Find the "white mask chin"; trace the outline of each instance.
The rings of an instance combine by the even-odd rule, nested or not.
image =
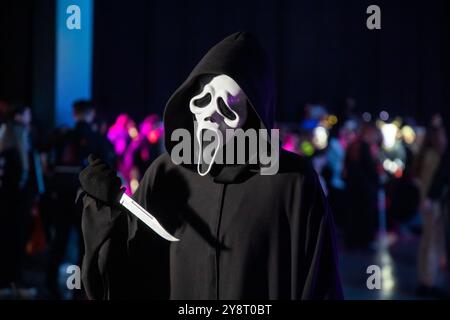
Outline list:
[[[197,170],[200,176],[206,176],[210,171],[220,149],[227,143],[225,129],[234,129],[241,128],[247,117],[247,98],[244,92],[234,80],[226,75],[219,75],[212,78],[210,82],[205,85],[201,93],[193,97],[190,101],[190,111],[194,114],[196,121],[196,137],[199,145],[197,161],[198,159]],[[203,143],[205,135],[201,133],[206,130],[212,131],[214,135],[214,150],[211,156],[206,155],[204,151],[209,151],[211,145],[205,147]],[[202,172],[203,159],[211,157],[210,162],[206,162],[207,166],[206,170]]]

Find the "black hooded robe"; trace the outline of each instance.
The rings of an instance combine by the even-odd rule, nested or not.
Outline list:
[[[138,202],[158,219],[165,228],[181,241],[168,243],[131,214],[102,204],[87,195],[83,197],[84,212],[82,225],[85,244],[85,253],[82,270],[83,281],[88,297],[96,299],[133,298],[166,299],[341,299],[342,295],[338,271],[332,216],[316,174],[307,160],[288,152],[280,151],[279,170],[276,175],[262,175],[247,165],[223,166],[216,172],[203,177],[197,173],[194,166],[174,165],[169,155],[175,143],[169,140],[175,128],[185,128],[193,132],[192,115],[189,110],[189,102],[199,76],[225,74],[231,77],[243,88],[262,127],[271,129],[273,108],[273,83],[266,56],[254,37],[246,33],[236,33],[223,40],[209,51],[167,103],[164,116],[166,147],[168,151],[155,160],[148,169],[133,197]]]

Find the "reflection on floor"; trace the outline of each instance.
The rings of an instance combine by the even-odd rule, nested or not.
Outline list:
[[[340,249],[340,271],[344,289],[345,298],[353,300],[396,299],[418,299],[415,292],[417,286],[416,265],[416,258],[419,241],[418,236],[410,236],[395,240],[385,241],[383,245],[379,245],[378,249],[353,251]],[[0,299],[54,299],[45,288],[46,254],[28,259],[24,276],[24,282],[21,287],[0,289]],[[368,275],[367,270],[370,265],[376,265],[380,267],[381,288],[370,290],[367,286],[368,279],[373,273],[373,269]],[[74,291],[68,290],[65,284],[67,276],[65,270],[68,264],[62,264],[60,272],[61,299],[73,299]],[[443,283],[447,283],[445,288],[450,289],[450,281],[445,282],[444,278],[450,278],[447,274],[443,279]],[[76,261],[72,254],[67,254],[67,261]],[[388,241],[391,245],[386,245]]]
[[[353,251],[341,250],[340,255],[340,266],[341,274],[344,290],[345,298],[352,300],[377,300],[381,299],[386,300],[403,300],[420,299],[415,294],[417,283],[416,263],[419,238],[417,236],[398,239],[392,244],[388,245],[379,245],[378,249],[359,251]],[[375,272],[367,268],[372,265],[379,266],[381,271],[381,289],[368,289],[367,284],[368,281],[373,284],[373,278],[368,279]],[[442,270],[442,281],[444,288],[449,289],[450,284],[444,270]]]

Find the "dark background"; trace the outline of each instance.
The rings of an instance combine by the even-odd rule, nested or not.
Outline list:
[[[138,119],[152,112],[161,113],[168,98],[208,49],[225,36],[239,30],[251,31],[258,35],[272,57],[278,82],[278,121],[292,121],[300,119],[302,107],[307,102],[323,102],[338,113],[346,96],[356,97],[358,110],[377,112],[384,108],[392,114],[415,116],[420,123],[425,123],[432,112],[441,111],[448,119],[450,106],[449,22],[450,5],[448,1],[367,1],[363,0],[267,1],[120,1],[96,0],[94,10],[93,83],[92,92],[101,112],[111,117],[125,111]],[[31,104],[41,125],[51,128],[53,116],[54,0],[25,1],[1,0],[0,5],[0,98],[18,100]],[[374,3],[381,7],[381,30],[367,30],[366,25],[366,7]]]

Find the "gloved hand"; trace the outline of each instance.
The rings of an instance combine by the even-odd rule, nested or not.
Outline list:
[[[94,198],[108,205],[112,205],[116,204],[121,193],[121,181],[114,170],[109,165],[99,158],[95,159],[91,153],[88,158],[89,165],[79,173],[79,178],[82,189],[88,194]]]

